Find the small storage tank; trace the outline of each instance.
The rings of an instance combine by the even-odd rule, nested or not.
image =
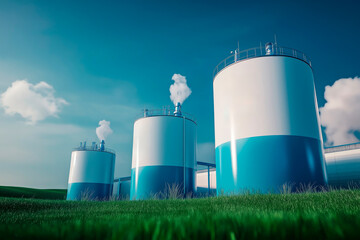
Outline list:
[[[68,185],[67,200],[107,200],[112,194],[114,177],[115,153],[111,150],[105,148],[103,140],[99,148],[94,143],[91,147],[87,147],[86,144],[82,145],[74,150],[71,155],[71,161]]]
[[[275,44],[267,44],[265,48],[255,48],[238,52],[236,56],[231,56],[223,61],[215,68],[213,85],[214,91],[215,134],[217,185],[217,194],[236,193],[245,190],[265,192],[279,192],[283,184],[291,185],[294,190],[301,184],[307,184],[322,185],[326,184],[326,177],[322,146],[317,103],[311,61],[302,53],[293,49],[279,47]]]
[[[196,122],[189,117],[180,113],[180,105],[174,114],[166,110],[158,112],[145,110],[143,117],[135,121],[134,126],[133,147],[130,200],[147,199],[154,197],[165,197],[164,195],[169,194],[169,187],[176,191],[181,195],[196,194]]]
[[[325,153],[326,165],[327,169],[328,183],[330,186],[347,188],[350,187],[355,187],[360,188],[360,143],[354,143],[356,144],[351,144],[333,147],[325,148]]]

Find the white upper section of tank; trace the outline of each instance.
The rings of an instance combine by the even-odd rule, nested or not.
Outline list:
[[[291,57],[277,56],[267,56],[254,58],[238,62],[228,67],[217,74],[214,80],[215,135],[215,143],[216,147],[232,140],[259,136],[276,135],[291,135],[309,137],[317,139],[321,139],[318,117],[318,110],[315,92],[313,74],[311,67],[303,61]]]
[[[134,126],[133,149],[132,168],[135,168],[147,166],[184,166],[191,168],[196,168],[196,125],[194,122],[183,117],[167,116],[153,116],[139,119],[135,122]]]
[[[97,183],[112,184],[114,177],[115,154],[107,152],[93,151],[73,151],[71,157],[71,163],[69,177],[69,183]]]

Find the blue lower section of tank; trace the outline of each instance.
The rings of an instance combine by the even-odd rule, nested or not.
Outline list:
[[[322,151],[321,141],[313,138],[294,136],[261,136],[235,140],[235,143],[228,142],[221,145],[216,148],[216,161],[217,195],[226,194],[240,193],[244,191],[259,192],[263,193],[272,192],[280,192],[281,185],[286,184],[292,187],[293,191],[305,184],[326,185],[326,177],[324,161]]]
[[[106,200],[112,195],[113,185],[114,184],[93,183],[69,183],[68,185],[67,200]]]
[[[144,199],[148,199],[156,197],[161,198],[168,196],[168,192],[169,186],[171,187],[175,185],[178,187],[178,193],[183,196],[189,194],[196,194],[196,187],[195,182],[196,173],[195,169],[191,168],[185,168],[185,195],[184,192],[184,167],[168,166],[146,166],[144,167],[139,167],[137,172],[134,167],[131,174],[131,184],[130,199],[135,200]]]

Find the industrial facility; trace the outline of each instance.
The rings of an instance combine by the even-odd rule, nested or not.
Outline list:
[[[134,125],[133,148],[131,176],[131,184],[130,199],[148,199],[156,196],[161,198],[162,194],[166,194],[174,188],[185,196],[196,192],[196,181],[195,177],[196,169],[196,122],[187,115],[182,113],[180,104],[177,104],[175,111],[173,113],[169,110],[165,108],[159,111],[150,111],[145,108],[143,117],[135,121]]]
[[[302,185],[345,187],[360,183],[360,143],[324,148],[319,121],[318,108],[311,62],[307,56],[298,50],[282,47],[272,43],[263,46],[242,51],[238,50],[215,67],[213,81],[215,133],[215,163],[199,162],[196,157],[197,139],[197,123],[192,116],[181,111],[181,103],[192,93],[186,84],[186,77],[175,73],[172,79],[176,82],[170,87],[171,99],[175,105],[175,109],[167,107],[157,110],[144,110],[142,116],[134,122],[131,175],[114,179],[115,153],[104,146],[105,142],[102,140],[99,147],[94,142],[91,147],[87,147],[85,142],[72,151],[67,200],[87,199],[94,200],[106,200],[113,194],[120,199],[138,200],[154,198],[164,198],[175,191],[182,197],[193,196],[206,196],[228,194],[237,194],[250,191],[264,193],[278,193],[284,185],[288,184],[295,190]],[[112,132],[107,121],[102,120],[97,131],[104,130],[107,134]],[[181,88],[186,92],[179,92]]]
[[[86,146],[86,142],[80,144],[80,146],[72,151],[71,157],[71,161],[68,185],[67,200],[107,200],[112,195],[114,178],[115,154],[112,150],[105,148],[105,143],[102,139],[99,148],[94,141],[91,146]]]

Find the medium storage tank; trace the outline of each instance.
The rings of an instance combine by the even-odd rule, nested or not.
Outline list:
[[[144,117],[136,120],[134,124],[133,147],[130,200],[144,199],[148,199],[156,196],[161,198],[168,193],[170,187],[176,186],[179,194],[183,196],[196,193],[196,125],[195,121],[177,111],[172,114],[166,111],[162,112],[157,112],[145,110]]]
[[[351,144],[333,147],[329,148],[325,148],[325,153],[326,165],[327,169],[328,183],[330,186],[347,188],[350,187],[360,187],[360,143],[354,143],[356,144]]]
[[[215,131],[217,193],[235,193],[244,191],[279,192],[282,184],[292,185],[294,190],[301,184],[309,184],[322,185],[326,184],[326,177],[322,146],[322,139],[320,131],[318,111],[313,74],[310,61],[304,54],[296,50],[279,47],[274,44],[267,44],[265,48],[255,48],[239,52],[223,61],[215,68],[213,85],[214,89]]]
[[[86,144],[82,145],[74,150],[71,155],[71,161],[68,185],[67,200],[107,200],[112,195],[114,175],[115,157],[115,153],[109,149],[105,149],[103,141],[98,149],[94,143],[92,147],[86,147]]]

